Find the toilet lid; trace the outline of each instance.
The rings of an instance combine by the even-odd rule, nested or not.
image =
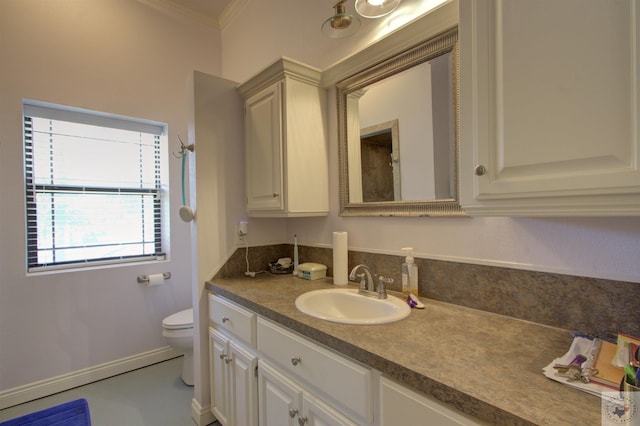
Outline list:
[[[165,318],[162,322],[163,327],[170,329],[178,329],[193,328],[193,309],[191,308],[173,314]]]

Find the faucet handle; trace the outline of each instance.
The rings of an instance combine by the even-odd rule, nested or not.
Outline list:
[[[387,298],[386,287],[385,289],[385,284],[391,284],[395,281],[394,280],[393,278],[386,278],[379,274],[378,279],[378,284],[377,288],[378,298],[382,299]]]
[[[360,280],[359,284],[359,288],[362,289],[366,289],[367,287],[366,275],[365,273],[361,273],[356,275]]]

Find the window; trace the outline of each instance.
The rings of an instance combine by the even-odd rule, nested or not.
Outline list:
[[[158,124],[50,105],[24,103],[25,186],[26,192],[27,263],[28,271],[35,271],[163,258],[163,155],[166,150],[165,126]]]

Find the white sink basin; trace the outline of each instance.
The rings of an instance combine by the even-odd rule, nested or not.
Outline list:
[[[353,324],[379,324],[393,322],[406,318],[411,310],[407,303],[396,297],[389,295],[387,299],[378,299],[371,297],[359,295],[357,289],[325,289],[306,292],[298,297],[295,302],[296,308],[300,311],[314,317],[338,323]]]

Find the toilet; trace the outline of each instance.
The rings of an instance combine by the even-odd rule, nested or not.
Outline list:
[[[180,352],[184,354],[182,373],[182,381],[189,386],[194,386],[193,355],[193,309],[191,308],[173,314],[167,317],[162,321],[163,335],[168,345]]]

